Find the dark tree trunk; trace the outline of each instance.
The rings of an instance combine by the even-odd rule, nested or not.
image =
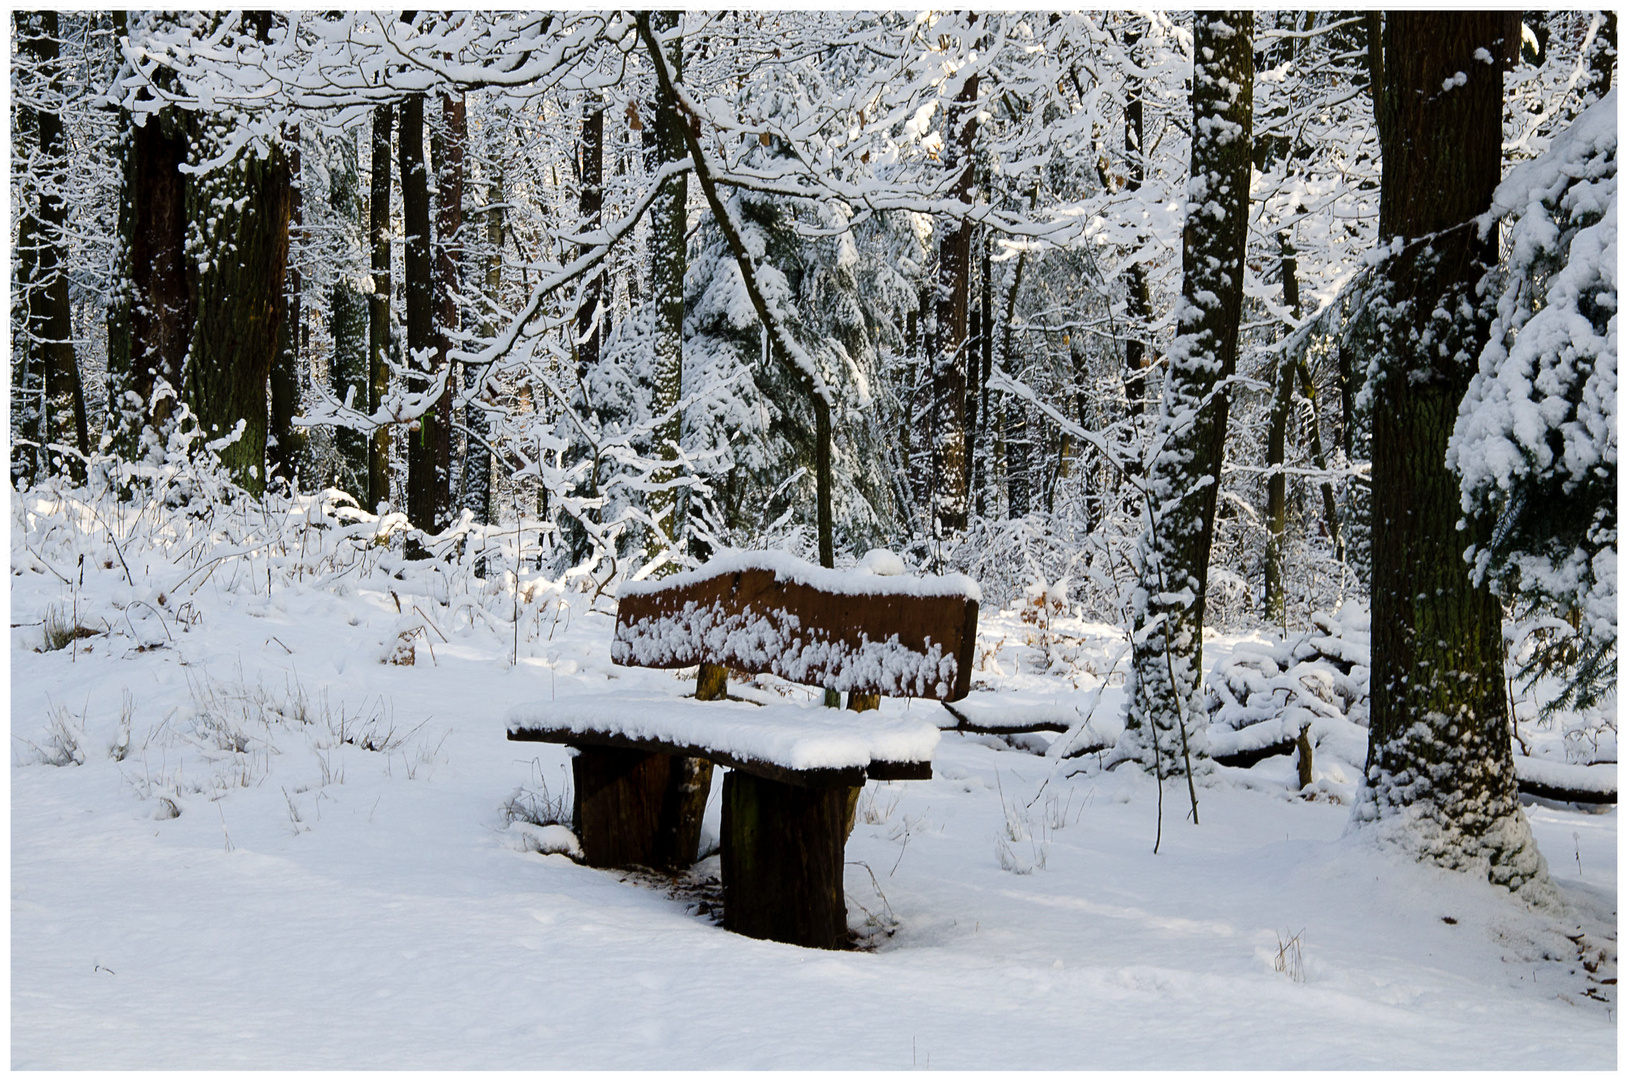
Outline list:
[[[401,102],[398,137],[405,237],[404,277],[407,360],[411,390],[425,391],[433,374],[434,326],[434,298],[427,168],[423,143],[425,95],[415,94]],[[439,442],[435,409],[431,409],[408,430],[407,517],[415,528],[432,533],[440,530],[440,508],[435,480],[435,448]],[[407,544],[408,557],[422,557],[427,553],[415,539]]]
[[[466,143],[466,104],[461,97],[442,96],[440,123],[436,125],[432,148],[436,173],[434,267],[435,345],[434,371],[446,371],[452,367],[450,352],[462,322],[458,296],[461,292],[463,171]],[[431,439],[436,532],[450,524],[452,463],[451,459],[452,409],[455,382],[450,377],[433,410],[434,422]]]
[[[580,192],[578,206],[581,231],[594,231],[602,226],[604,143],[604,108],[601,98],[594,94],[584,103],[579,148]],[[575,348],[577,383],[583,407],[589,411],[594,407],[587,389],[590,378],[600,363],[601,345],[607,334],[609,313],[606,297],[607,276],[597,272],[584,284],[576,313]],[[588,530],[571,517],[561,523],[569,544],[571,562],[579,565],[591,549],[592,540]],[[597,496],[597,469],[589,467],[581,491],[589,501]],[[599,509],[589,506],[584,513],[589,521],[599,522]],[[593,451],[587,446],[574,445],[571,454],[585,456]],[[583,243],[577,250],[578,257],[587,255],[591,248]],[[572,464],[581,458],[572,457]]]
[[[67,170],[61,115],[53,108],[25,108],[24,126],[31,127],[37,138],[38,155],[32,177],[39,184],[37,214],[26,231],[33,247],[27,256],[32,279],[28,284],[26,304],[29,351],[33,369],[42,376],[48,420],[44,432],[53,440],[71,441],[82,457],[70,460],[69,473],[81,480],[85,475],[82,458],[89,453],[88,425],[83,390],[73,339],[68,279],[64,269],[66,211],[62,193]],[[55,102],[62,91],[58,18],[56,11],[16,13],[21,47],[35,66],[35,79],[44,85],[46,102]],[[72,427],[65,430],[55,417],[71,418]]]
[[[179,168],[187,159],[188,136],[181,117],[170,110],[147,116],[145,123],[131,131],[125,183],[128,215],[128,334],[116,333],[110,345],[115,349],[126,343],[129,356],[110,355],[110,366],[128,372],[125,393],[135,397],[122,403],[141,418],[124,429],[118,448],[129,458],[161,453],[168,422],[183,387],[183,372],[196,318],[197,300],[185,253],[187,222],[185,178]],[[153,393],[162,385],[173,391],[156,401]]]
[[[1149,464],[1145,530],[1140,541],[1142,564],[1134,614],[1133,685],[1120,752],[1154,768],[1159,776],[1193,771],[1206,748],[1195,713],[1200,709],[1202,640],[1208,567],[1228,413],[1226,381],[1234,374],[1241,309],[1251,157],[1252,85],[1252,13],[1227,11],[1196,14],[1193,89],[1192,189],[1204,191],[1202,201],[1192,198],[1184,229],[1183,280],[1177,341],[1170,352],[1156,437],[1162,448]]]
[[[188,269],[195,282],[197,317],[188,364],[187,393],[203,430],[209,439],[221,439],[241,423],[242,435],[220,451],[221,461],[249,494],[261,495],[266,482],[267,380],[277,354],[278,334],[286,308],[285,280],[288,258],[292,190],[288,157],[280,144],[258,151],[245,147],[232,162],[190,182],[186,200],[188,216],[199,234],[207,266],[189,259]],[[219,152],[229,133],[213,119],[202,119],[198,161]],[[241,32],[267,41],[275,14],[267,11],[243,14]]]
[[[1284,560],[1287,484],[1284,470],[1286,435],[1292,412],[1294,390],[1293,383],[1298,368],[1297,357],[1284,355],[1277,360],[1275,386],[1266,439],[1266,465],[1272,469],[1267,482],[1266,528],[1267,532],[1264,566],[1264,617],[1276,625],[1284,625],[1286,614],[1286,598],[1284,582]],[[1301,315],[1297,271],[1296,254],[1285,232],[1279,234],[1283,299],[1295,317]]]
[[[1463,552],[1474,538],[1456,527],[1461,515],[1459,483],[1444,458],[1459,406],[1488,335],[1488,313],[1477,301],[1476,286],[1498,257],[1496,234],[1482,235],[1472,222],[1489,209],[1501,166],[1502,71],[1517,53],[1518,13],[1404,12],[1386,15],[1379,120],[1383,157],[1379,241],[1395,248],[1376,283],[1369,351],[1373,373],[1371,518],[1372,642],[1370,749],[1354,820],[1383,824],[1423,855],[1451,867],[1487,869],[1491,881],[1512,888],[1545,887],[1545,866],[1521,812],[1511,756],[1500,605],[1487,586],[1474,587]]]
[[[654,456],[675,463],[682,432],[682,416],[675,411],[682,394],[684,285],[686,269],[687,181],[685,176],[666,180],[650,208],[649,250],[649,275],[653,315],[654,386],[653,407],[656,414],[673,414],[655,430]],[[682,128],[683,119],[672,97],[659,89],[653,125],[653,153],[649,165],[654,171],[687,155]],[[651,516],[660,518],[660,535],[653,541],[669,548],[675,545],[682,529],[677,519],[679,507],[673,489],[651,491],[649,501]],[[663,50],[674,82],[681,82],[683,61],[681,40],[667,42]],[[679,13],[671,9],[650,14],[650,26],[655,35],[663,35],[677,26]],[[655,482],[669,485],[679,477],[675,464],[654,473]]]
[[[1128,414],[1137,418],[1143,413],[1147,396],[1147,377],[1151,356],[1144,334],[1151,315],[1149,283],[1143,265],[1136,261],[1127,272],[1127,310],[1130,335],[1125,347],[1124,381]],[[1127,102],[1125,108],[1125,153],[1127,169],[1124,186],[1127,191],[1139,191],[1145,178],[1143,85],[1139,76],[1129,75],[1126,85]],[[1125,50],[1133,57],[1140,37],[1138,30],[1129,30],[1124,35]]]
[[[270,373],[270,436],[267,442],[267,467],[270,474],[284,478],[292,490],[306,447],[306,435],[292,423],[299,404],[303,280],[299,268],[290,262],[287,274],[285,309],[278,331],[277,356]],[[301,230],[303,225],[302,189],[299,182],[302,166],[299,132],[296,124],[289,132],[289,168],[294,181],[291,193],[290,238]]]
[[[936,512],[935,530],[943,535],[962,532],[968,521],[966,414],[967,373],[972,359],[972,344],[967,339],[972,251],[975,225],[966,219],[947,228],[939,245],[937,290],[935,299],[936,331],[932,362],[933,439],[932,446],[932,479]],[[966,77],[952,112],[958,127],[953,143],[953,166],[960,170],[951,197],[967,205],[975,198],[975,142],[977,126],[975,108],[979,90],[979,74]]]
[[[372,130],[369,223],[372,263],[372,288],[368,302],[368,350],[369,384],[367,406],[369,412],[376,413],[388,391],[391,338],[391,133],[394,107],[385,104],[374,107]],[[381,425],[372,434],[369,446],[366,501],[367,508],[374,511],[390,496],[389,481],[390,427]]]
[[[580,192],[578,206],[581,230],[591,232],[602,226],[604,110],[601,100],[595,97],[587,103],[581,129],[580,152]],[[604,273],[596,273],[585,283],[576,316],[576,359],[578,378],[584,382],[599,362],[603,328],[600,324],[606,279]],[[578,258],[585,256],[591,248],[582,244],[577,251]]]
[[[981,279],[981,322],[978,355],[973,355],[972,362],[975,375],[969,406],[975,418],[976,440],[974,469],[971,481],[976,514],[985,516],[991,446],[990,441],[989,386],[993,365],[995,334],[995,317],[991,233],[985,233],[983,240]]]

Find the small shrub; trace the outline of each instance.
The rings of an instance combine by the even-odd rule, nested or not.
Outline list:
[[[66,648],[76,640],[97,635],[98,631],[80,625],[76,625],[64,609],[53,605],[47,612],[43,621],[43,646],[41,651],[50,652]]]
[[[568,791],[556,797],[550,794],[545,783],[540,782],[540,791],[533,791],[523,786],[518,787],[499,808],[504,825],[521,822],[540,827],[555,825],[571,826],[572,822],[572,801]]]

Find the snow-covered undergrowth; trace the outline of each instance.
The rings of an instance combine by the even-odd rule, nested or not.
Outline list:
[[[1237,731],[1290,714],[1317,730],[1315,798],[1303,797],[1291,756],[1214,771],[1192,825],[1182,789],[1164,791],[1161,853],[1153,855],[1159,800],[1154,780],[1075,749],[1115,733],[1126,657],[1121,629],[1076,618],[1051,596],[1045,615],[985,611],[977,649],[976,699],[990,716],[1004,703],[1067,718],[1071,734],[942,735],[932,781],[868,785],[847,852],[848,921],[866,948],[825,954],[728,935],[715,924],[714,855],[682,882],[591,870],[573,863],[567,750],[504,740],[504,714],[515,704],[608,690],[683,693],[683,675],[610,664],[615,582],[591,566],[555,581],[523,568],[536,533],[465,526],[420,563],[401,558],[397,519],[378,520],[334,498],[192,501],[182,508],[44,489],[12,498],[12,1062],[14,1066],[553,1067],[1611,1067],[1615,1062],[1616,815],[1533,805],[1529,816],[1568,907],[1536,914],[1479,881],[1401,860],[1344,829],[1360,763],[1358,619],[1346,615],[1290,636],[1212,635],[1206,645],[1211,688],[1234,688],[1215,713]],[[1539,725],[1520,727],[1533,753],[1564,757],[1563,724]],[[809,691],[766,677],[746,695],[808,701]],[[882,716],[949,717],[936,704],[886,700]],[[718,833],[718,784],[708,811],[706,848]]]

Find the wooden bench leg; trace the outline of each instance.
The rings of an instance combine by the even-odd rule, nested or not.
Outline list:
[[[711,786],[712,764],[704,760],[643,751],[583,746],[572,761],[574,788],[574,828],[582,845],[584,862],[595,867],[643,866],[668,870],[683,870],[696,860],[702,817]]]
[[[724,779],[722,817],[722,873],[725,929],[753,937],[824,949],[844,948],[847,938],[843,880],[847,788],[810,789],[786,784],[731,770]]]

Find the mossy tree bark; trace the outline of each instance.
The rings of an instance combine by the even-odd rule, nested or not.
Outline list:
[[[1378,122],[1383,154],[1379,243],[1391,251],[1375,284],[1371,334],[1364,343],[1373,374],[1371,515],[1372,641],[1370,747],[1354,817],[1444,866],[1487,869],[1489,880],[1513,889],[1546,887],[1545,866],[1522,814],[1511,756],[1500,605],[1487,587],[1473,585],[1463,555],[1472,538],[1456,526],[1461,514],[1459,481],[1446,467],[1446,446],[1488,332],[1490,314],[1478,300],[1476,285],[1497,260],[1497,237],[1478,228],[1476,218],[1490,209],[1501,166],[1502,75],[1520,41],[1517,12],[1392,12],[1385,16]]]
[[[1205,741],[1191,711],[1199,705],[1206,585],[1228,413],[1227,381],[1234,374],[1240,320],[1251,163],[1253,18],[1251,12],[1215,11],[1195,15],[1195,63],[1192,98],[1194,132],[1183,256],[1184,274],[1176,340],[1170,348],[1161,409],[1153,437],[1158,450],[1148,466],[1145,528],[1139,543],[1140,579],[1133,600],[1133,674],[1125,732],[1116,754],[1142,762],[1161,776],[1189,774],[1205,766]]]
[[[279,141],[255,141],[245,144],[231,161],[190,180],[185,200],[189,224],[187,269],[197,300],[196,320],[187,367],[186,394],[206,438],[220,441],[241,425],[241,434],[219,451],[222,462],[243,489],[256,496],[266,489],[267,380],[277,355],[278,335],[286,308],[285,279],[288,260],[292,188],[288,155]],[[231,135],[222,119],[199,116],[195,121],[200,131],[191,155],[194,162],[212,158],[226,146]],[[268,40],[275,13],[244,13],[238,33]]]

